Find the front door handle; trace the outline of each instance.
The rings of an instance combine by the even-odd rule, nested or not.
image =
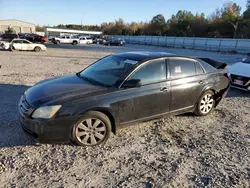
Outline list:
[[[202,80],[198,82],[200,83],[198,84],[202,84],[206,83]]]
[[[167,87],[162,87],[160,90],[161,92],[168,91],[170,89]]]

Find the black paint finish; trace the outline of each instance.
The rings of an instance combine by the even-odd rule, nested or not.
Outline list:
[[[207,90],[212,90],[215,94],[217,105],[226,94],[230,84],[229,80],[225,75],[228,73],[223,69],[217,69],[211,66],[208,74],[205,68],[201,66],[204,70],[204,73],[181,78],[171,78],[170,67],[169,61],[173,58],[190,60],[199,63],[200,59],[196,58],[184,57],[172,54],[165,53],[145,52],[134,52],[129,53],[114,54],[117,56],[138,61],[134,68],[137,69],[145,63],[153,59],[160,59],[166,61],[167,76],[166,80],[137,87],[124,88],[122,84],[127,80],[134,70],[130,70],[124,73],[114,86],[106,87],[92,83],[79,77],[79,74],[68,75],[47,80],[38,83],[29,89],[24,95],[22,99],[29,105],[29,109],[24,114],[20,115],[19,119],[24,130],[35,138],[40,142],[68,142],[71,138],[71,131],[73,126],[76,122],[85,112],[94,110],[104,112],[111,120],[114,132],[121,126],[158,118],[170,114],[178,114],[186,112],[194,112],[198,98]],[[56,105],[58,104],[63,105],[53,118],[49,119],[32,119],[32,113],[41,106]]]

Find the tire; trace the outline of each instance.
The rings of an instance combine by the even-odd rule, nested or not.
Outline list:
[[[84,146],[94,146],[98,145],[103,144],[107,141],[110,136],[111,132],[111,123],[108,117],[104,114],[100,112],[96,111],[90,111],[86,113],[80,118],[80,120],[73,126],[72,135],[73,140],[77,145]]]
[[[14,46],[12,46],[8,49],[10,49],[10,51],[14,52],[15,50]]]
[[[73,43],[73,45],[77,45],[77,41],[73,41],[72,45]]]
[[[56,44],[60,44],[60,41],[58,40],[57,39]]]
[[[196,114],[199,116],[204,116],[208,115],[214,110],[215,102],[214,96],[214,92],[210,90],[207,91],[201,95],[201,96],[198,101],[196,109]]]
[[[34,48],[35,53],[36,52],[40,52],[41,50],[42,49],[38,46]]]

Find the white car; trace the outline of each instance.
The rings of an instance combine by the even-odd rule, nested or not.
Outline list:
[[[45,51],[47,49],[45,45],[41,44],[39,44],[33,43],[25,39],[13,39],[10,44],[10,47],[9,47],[11,51],[17,50],[28,51],[34,51],[38,52],[41,51]]]
[[[64,44],[68,44],[77,45],[79,43],[79,39],[75,36],[71,35],[64,35],[62,36],[53,38],[52,41],[54,44],[60,44],[60,43]]]
[[[5,50],[8,50],[10,46],[10,42],[5,41],[1,41],[0,43],[0,47]]]
[[[79,37],[79,43],[82,44],[92,44],[93,42],[92,38],[83,36]]]
[[[248,54],[247,58],[242,59],[242,62],[239,62],[234,64],[230,66],[228,66],[228,71],[230,76],[231,82],[231,87],[237,88],[243,90],[250,91],[250,54]]]

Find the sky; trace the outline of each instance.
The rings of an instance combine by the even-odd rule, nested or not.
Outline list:
[[[99,25],[104,22],[110,22],[122,18],[125,22],[140,21],[150,21],[156,14],[163,14],[166,20],[170,18],[172,14],[176,14],[178,10],[187,10],[193,13],[199,13],[204,12],[207,17],[212,12],[217,8],[222,6],[228,0],[0,0],[0,20],[7,19],[16,19],[36,24],[54,26],[60,24],[70,24]],[[241,6],[243,12],[246,8],[246,0],[234,0],[237,4]]]

